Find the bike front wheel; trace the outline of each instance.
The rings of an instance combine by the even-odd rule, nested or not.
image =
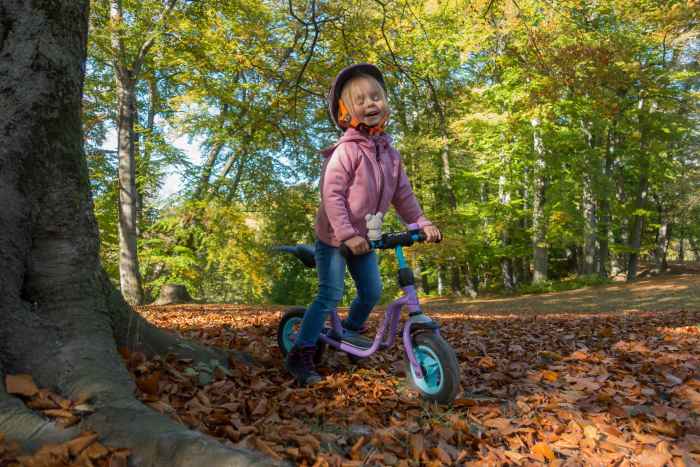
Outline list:
[[[443,404],[451,404],[458,394],[460,383],[460,374],[459,367],[454,350],[449,345],[443,338],[436,334],[428,332],[420,332],[412,336],[412,349],[415,359],[420,367],[423,374],[420,378],[416,375],[416,371],[408,358],[406,358],[406,374],[412,386],[418,390],[424,398]]]

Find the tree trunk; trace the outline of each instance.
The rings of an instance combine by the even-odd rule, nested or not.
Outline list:
[[[204,165],[198,186],[194,196],[195,200],[204,197],[209,190],[209,186],[212,170],[224,145],[220,142],[213,142],[208,153],[207,160]]]
[[[453,211],[456,207],[456,197],[452,183],[450,163],[450,154],[449,143],[451,139],[449,133],[448,125],[444,109],[441,103],[434,84],[431,78],[427,78],[426,81],[430,89],[434,108],[438,116],[438,121],[440,133],[443,138],[442,147],[440,153],[442,166],[441,175],[443,186],[438,194],[437,198],[446,202]]]
[[[168,284],[166,285],[162,285],[160,291],[158,299],[154,303],[154,305],[168,305],[190,303],[194,301],[184,285],[176,284]]]
[[[134,465],[164,466],[239,465],[265,461],[246,451],[230,449],[159,414],[134,398],[135,386],[117,350],[117,346],[140,349],[151,355],[170,352],[202,362],[227,360],[226,352],[179,340],[175,335],[158,330],[133,311],[110,283],[99,262],[97,224],[93,213],[87,166],[82,146],[81,100],[88,25],[88,0],[55,0],[51,2],[24,2],[0,0],[0,168],[0,226],[0,314],[4,323],[0,328],[0,371],[4,373],[31,373],[38,386],[51,388],[69,399],[87,399],[96,411],[83,419],[79,430],[98,432],[104,443],[132,448]],[[71,430],[61,431],[8,394],[0,382],[0,432],[28,446],[71,436]]]
[[[685,262],[685,239],[683,233],[681,233],[679,240],[678,260],[680,264],[684,264]]]
[[[696,242],[694,238],[691,237],[687,239],[689,242],[694,255],[694,260],[696,261],[700,261],[700,243]]]
[[[639,123],[641,136],[640,149],[640,156],[639,177],[635,207],[635,213],[630,224],[629,243],[629,247],[631,251],[628,258],[627,277],[627,281],[634,281],[636,277],[638,265],[638,261],[645,218],[641,213],[646,207],[649,187],[650,156],[647,141],[646,117],[644,114],[644,98],[639,101],[639,113],[640,111]],[[652,104],[651,112],[655,110],[655,105]]]
[[[428,272],[426,271],[424,266],[419,261],[420,273],[420,281],[421,287],[424,293],[426,294],[430,294],[431,290],[431,285],[429,279]]]
[[[663,218],[658,232],[656,249],[655,254],[655,273],[659,274],[665,272],[667,269],[667,258],[668,248],[671,236],[671,227],[667,218]]]
[[[444,275],[444,266],[440,265],[437,269],[437,292],[438,296],[443,296],[444,294],[444,283],[443,279]]]
[[[467,295],[472,298],[476,298],[478,294],[478,284],[474,277],[473,277],[471,273],[471,269],[469,263],[465,263],[467,264],[462,268],[465,281],[464,291],[466,296]]]
[[[136,75],[120,60],[115,60],[115,75],[117,98],[117,140],[119,195],[119,222],[118,226],[120,251],[119,260],[120,282],[122,293],[129,304],[140,305],[144,303],[144,297],[140,275],[137,248],[138,193],[136,188],[135,135],[134,127],[136,112]],[[114,26],[121,25],[123,20],[120,0],[111,0],[111,20]],[[121,56],[125,55],[124,45],[118,28],[112,34],[112,47]]]
[[[119,202],[119,222],[118,226],[119,234],[120,256],[119,265],[121,290],[127,302],[133,305],[142,305],[144,299],[141,281],[137,251],[137,232],[138,194],[136,188],[135,140],[134,126],[135,92],[135,84],[126,71],[117,74],[118,112],[118,156]]]
[[[584,233],[583,258],[582,273],[585,275],[593,275],[596,271],[596,247],[597,225],[594,198],[590,177],[584,176],[584,189],[582,205],[583,205],[584,227]]]
[[[212,139],[207,158],[203,167],[201,177],[194,196],[195,199],[199,199],[206,196],[209,187],[211,175],[220,153],[224,146],[224,143],[216,133]],[[229,107],[228,104],[222,104],[221,108],[221,112],[219,116],[219,126],[218,131],[223,131],[227,116]]]
[[[595,183],[599,177],[597,175],[598,168],[596,162],[598,158],[596,154],[596,140],[593,133],[592,124],[582,121],[581,126],[586,138],[589,157],[589,162],[582,177],[583,186],[582,201],[582,211],[584,223],[584,239],[582,253],[583,262],[580,272],[584,275],[591,275],[595,273],[597,264],[597,222],[594,189]]]
[[[508,212],[510,201],[510,192],[506,185],[507,181],[504,173],[509,161],[502,150],[499,157],[502,172],[499,178],[498,187],[499,185],[499,202],[501,205],[504,213]],[[501,268],[504,288],[508,292],[512,292],[515,287],[515,280],[513,270],[512,259],[504,255],[501,259]],[[510,217],[508,214],[504,214],[503,229],[501,233],[501,245],[507,252],[510,244],[509,226]],[[501,143],[505,146],[505,138],[501,134]]]
[[[603,167],[603,176],[601,180],[601,195],[598,203],[600,210],[598,226],[598,242],[599,246],[598,261],[598,273],[601,278],[607,278],[609,271],[608,263],[610,254],[609,243],[609,235],[611,224],[611,202],[610,198],[612,194],[611,185],[612,169],[614,160],[615,142],[614,124],[608,128],[607,144],[605,157]]]
[[[533,213],[532,217],[533,231],[533,260],[534,266],[533,279],[533,283],[538,283],[547,280],[548,258],[548,251],[546,243],[547,226],[545,213],[546,177],[545,171],[546,167],[544,148],[542,139],[539,128],[540,122],[539,118],[533,118],[531,122],[533,129],[533,145],[536,158],[534,166],[533,181]]]
[[[462,290],[461,281],[461,271],[459,266],[456,263],[451,266],[450,271],[450,285],[452,294],[457,295],[461,295]]]

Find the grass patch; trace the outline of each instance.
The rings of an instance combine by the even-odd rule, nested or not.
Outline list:
[[[567,291],[585,287],[612,284],[613,280],[607,278],[603,278],[597,275],[588,275],[584,276],[574,276],[561,280],[552,281],[552,280],[543,281],[536,284],[525,284],[518,287],[517,292],[524,295]]]

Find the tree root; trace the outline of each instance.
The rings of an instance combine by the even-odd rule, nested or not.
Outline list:
[[[63,428],[37,414],[26,407],[22,401],[8,394],[5,390],[4,381],[0,385],[0,431],[9,440],[17,441],[24,451],[30,452],[47,443],[62,443],[71,439],[79,434],[77,427]]]
[[[232,466],[257,466],[280,465],[275,462],[249,450],[226,447],[212,438],[199,432],[187,429],[183,426],[158,414],[134,400],[102,407],[93,415],[83,422],[85,426],[100,433],[107,444],[117,446],[128,446],[134,451],[133,464],[154,467],[181,467],[190,466],[194,467],[207,466],[217,467]]]
[[[220,366],[227,367],[230,358],[244,365],[253,366],[258,364],[254,358],[248,354],[240,352],[213,348],[180,337],[173,333],[160,329],[149,322],[129,306],[119,292],[108,281],[105,276],[108,300],[108,305],[113,321],[114,334],[118,346],[127,348],[132,351],[136,350],[143,351],[147,356],[173,354],[180,358],[189,358],[212,366],[212,361],[218,362]]]

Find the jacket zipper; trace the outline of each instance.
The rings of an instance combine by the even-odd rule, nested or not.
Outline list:
[[[380,157],[380,151],[379,146],[377,140],[374,141],[376,156],[376,161],[379,168],[380,175],[379,188],[379,195],[376,208],[374,214],[378,214],[379,210],[383,196],[384,186],[384,173],[381,162]]]

